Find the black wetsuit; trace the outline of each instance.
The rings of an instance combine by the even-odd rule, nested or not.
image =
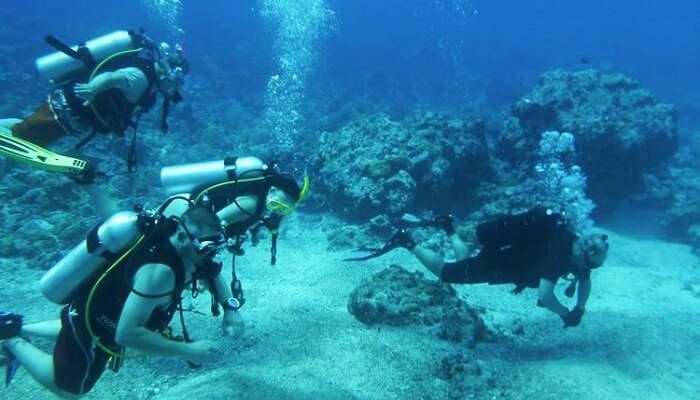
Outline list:
[[[172,299],[167,307],[155,309],[146,325],[149,330],[160,331],[167,327],[177,309],[182,291],[185,286],[185,268],[167,237],[155,237],[142,245],[114,272],[108,276],[95,292],[90,311],[90,322],[94,333],[100,338],[100,342],[117,353],[121,350],[115,341],[115,331],[124,304],[132,289],[133,276],[139,268],[147,264],[162,264],[171,268],[175,275],[175,290],[168,294]],[[76,394],[84,394],[90,390],[104,371],[110,356],[95,345],[87,330],[85,312],[90,287],[85,288],[63,309],[61,317],[62,327],[58,337],[54,353],[55,384],[62,390]]]
[[[441,280],[451,283],[479,283],[500,284],[511,283],[516,285],[516,294],[527,287],[534,288],[539,287],[539,280],[543,278],[555,282],[561,277],[571,273],[582,279],[590,278],[590,270],[580,274],[572,264],[573,245],[576,237],[559,214],[549,214],[544,208],[535,208],[525,213],[504,217],[481,224],[477,227],[477,237],[483,247],[477,256],[453,263],[447,263],[442,270]]]

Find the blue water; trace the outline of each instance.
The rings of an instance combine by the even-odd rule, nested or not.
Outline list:
[[[595,67],[623,72],[640,81],[664,100],[676,103],[682,108],[699,90],[700,51],[697,45],[700,34],[700,2],[687,0],[664,2],[610,1],[565,2],[553,0],[520,1],[512,0],[469,1],[427,0],[408,1],[392,0],[329,0],[326,5],[335,13],[334,29],[319,42],[320,55],[309,90],[311,96],[316,88],[333,88],[351,96],[374,87],[386,102],[450,102],[480,98],[488,104],[505,104],[528,89],[540,73],[553,68]],[[195,74],[211,81],[225,82],[227,94],[253,107],[264,90],[268,78],[275,70],[271,28],[260,16],[258,2],[249,0],[221,0],[193,1],[183,1],[179,22],[184,32],[181,38],[192,60]],[[44,2],[5,0],[0,14],[3,18],[2,56],[11,58],[32,74],[32,59],[48,51],[41,37],[49,32],[72,43],[109,31],[126,27],[144,27],[155,38],[168,37],[169,27],[142,2],[100,1],[81,0]]]
[[[157,175],[163,165],[236,155],[287,156],[295,167],[311,167],[320,131],[334,132],[348,122],[373,123],[364,116],[380,111],[399,118],[418,110],[442,111],[462,117],[473,110],[497,133],[511,104],[532,89],[541,74],[554,69],[575,70],[589,68],[622,73],[637,80],[660,100],[677,106],[682,137],[700,132],[700,1],[557,0],[1,0],[0,18],[0,118],[26,116],[44,99],[51,86],[36,75],[34,59],[53,51],[42,39],[49,33],[72,45],[116,30],[144,28],[155,41],[181,42],[193,69],[183,90],[185,101],[174,108],[169,135],[156,134],[160,107],[143,118],[138,151],[142,168],[133,175],[126,174],[127,141],[111,137],[98,137],[91,151],[103,154],[113,179],[108,189],[119,194],[123,206],[146,198],[162,200]],[[43,174],[32,175],[31,169],[0,161],[3,222],[0,263],[12,277],[4,287],[13,308],[25,299],[15,295],[15,281],[30,286],[29,277],[15,272],[27,266],[34,274],[56,262],[96,221],[96,215],[63,176],[45,183]],[[695,378],[689,355],[667,351],[667,324],[688,343],[698,342],[681,322],[689,308],[683,302],[667,314],[656,305],[670,301],[667,292],[645,298],[652,311],[668,319],[658,322],[656,314],[629,316],[643,292],[653,292],[661,278],[654,277],[654,285],[608,289],[623,302],[621,310],[604,308],[602,316],[623,325],[589,332],[587,337],[557,336],[551,352],[574,346],[573,358],[586,366],[607,362],[624,373],[628,367],[633,384],[643,380],[673,385],[685,375]],[[259,275],[285,289],[297,285],[312,294],[298,313],[327,304],[310,298],[320,287],[318,297],[341,293],[334,286],[324,287],[327,275],[293,281],[283,268]],[[659,260],[668,276],[679,265],[688,270],[697,261],[693,256],[666,261],[661,255],[649,256],[646,242],[641,250],[624,248],[615,265],[650,268]],[[678,196],[662,193],[692,210],[674,220],[683,222],[679,240],[689,240],[688,221],[698,216],[693,170],[686,167]],[[653,226],[653,236],[660,235],[656,225],[671,205],[664,204],[652,214],[633,209],[610,224],[624,232],[641,232],[640,221]],[[290,242],[285,249],[301,267],[319,262],[324,274],[336,274],[319,244],[317,253],[307,254],[302,242]],[[295,330],[311,332],[320,319],[311,313],[313,324],[295,326],[297,314],[269,318],[263,313],[253,317],[282,323],[291,330],[271,330],[286,339],[297,338]],[[640,353],[661,358],[668,352],[673,367],[650,380],[634,371],[666,367],[637,361]],[[300,344],[304,349],[280,365],[297,364],[324,340]],[[538,355],[538,342],[525,344],[509,356],[530,362],[528,351]],[[275,302],[295,299],[296,292],[273,292],[274,311],[287,312]],[[274,352],[282,342],[266,333],[249,346],[270,342]],[[530,335],[543,343],[552,334],[537,324]],[[622,367],[607,358],[618,353],[630,358]],[[321,237],[325,234],[321,223],[304,222]],[[309,209],[327,211],[332,196]],[[314,184],[324,179],[318,171],[310,171]],[[601,369],[607,384],[618,380]],[[353,269],[357,282],[365,271]],[[262,386],[253,380],[243,389]],[[695,234],[695,248],[700,247],[700,235]],[[333,222],[328,231],[341,231]],[[279,395],[259,398],[286,398]]]

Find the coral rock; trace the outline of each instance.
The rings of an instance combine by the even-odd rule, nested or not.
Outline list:
[[[673,106],[660,103],[647,91],[640,88],[638,83],[620,74],[608,74],[593,70],[573,72],[555,70],[542,75],[539,85],[512,106],[512,117],[506,120],[496,150],[499,156],[513,165],[522,165],[531,169],[540,136],[544,131],[553,130],[572,132],[576,138],[578,163],[589,177],[589,194],[598,203],[613,202],[638,191],[642,187],[643,175],[672,157],[677,147],[677,112]],[[522,163],[523,159],[531,162]]]
[[[490,336],[478,312],[458,297],[456,292],[450,285],[428,280],[419,272],[411,272],[394,265],[366,279],[352,292],[348,305],[349,312],[359,320],[368,325],[381,324],[396,326],[426,326],[433,327],[440,338],[453,342],[464,343],[468,346],[473,346],[478,341]]]

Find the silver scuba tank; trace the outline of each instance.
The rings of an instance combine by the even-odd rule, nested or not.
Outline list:
[[[251,178],[260,178],[269,167],[256,157],[242,157],[240,158],[229,158],[219,161],[203,162],[166,167],[161,170],[161,185],[168,196],[185,193],[191,194],[206,187],[229,181],[232,181],[238,178],[244,181]]]
[[[43,276],[40,282],[40,287],[43,295],[49,300],[58,304],[65,304],[70,301],[76,290],[81,287],[83,283],[94,277],[113,261],[108,255],[110,254],[118,256],[136,242],[141,233],[138,223],[139,214],[131,211],[124,211],[113,215],[97,228],[95,235],[84,240],[72,250]]]
[[[135,45],[131,35],[127,31],[121,30],[90,40],[85,43],[95,61],[99,62],[116,53],[134,49]],[[45,78],[53,80],[59,80],[76,71],[84,67],[83,62],[67,55],[59,51],[40,57],[35,61],[36,67],[40,75]],[[77,50],[79,46],[72,46],[72,49]]]

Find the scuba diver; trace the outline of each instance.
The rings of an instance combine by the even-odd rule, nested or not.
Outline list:
[[[135,167],[135,138],[138,121],[141,115],[154,107],[159,93],[163,98],[161,129],[164,133],[168,129],[167,118],[171,103],[178,103],[182,98],[179,91],[189,70],[189,65],[179,45],[171,46],[166,43],[156,44],[142,32],[128,31],[117,31],[72,48],[52,36],[45,39],[57,52],[38,58],[35,62],[40,75],[51,80],[55,88],[33,114],[23,119],[12,118],[0,120],[0,154],[41,169],[63,173],[81,185],[92,185],[97,175],[103,175],[92,162],[55,153],[44,148],[63,136],[70,135],[84,137],[76,147],[81,148],[99,133],[104,134],[113,133],[122,137],[129,128],[134,129],[128,159],[128,170],[133,171]],[[87,188],[90,194],[96,193]]]
[[[245,303],[242,287],[235,273],[235,255],[240,254],[247,233],[267,226],[272,232],[272,265],[276,260],[276,242],[280,221],[292,212],[309,192],[310,184],[307,176],[301,188],[289,174],[282,174],[274,164],[267,165],[254,156],[167,167],[161,171],[161,180],[169,198],[156,210],[139,209],[135,212],[118,213],[91,231],[86,239],[41,278],[42,293],[54,303],[65,304],[60,321],[23,325],[23,316],[0,312],[0,338],[8,358],[6,382],[11,380],[19,365],[25,365],[35,379],[58,395],[83,394],[90,390],[107,365],[116,370],[124,359],[125,346],[147,353],[180,356],[192,362],[208,362],[217,355],[215,345],[206,341],[192,341],[185,327],[181,299],[182,290],[189,285],[197,293],[197,282],[204,279],[212,295],[212,314],[218,316],[224,309],[223,326],[226,333],[241,332],[244,324],[239,310]],[[224,282],[221,263],[214,261],[214,254],[223,247],[233,252],[231,284]],[[22,337],[58,338],[53,358],[41,352]],[[175,311],[180,311],[183,336],[173,337],[168,324]],[[77,367],[67,368],[68,362]]]
[[[49,300],[64,305],[60,320],[23,325],[23,316],[16,314],[0,313],[0,338],[7,357],[6,385],[10,382],[19,365],[24,366],[35,380],[60,397],[84,394],[91,390],[108,365],[116,371],[125,360],[125,347],[148,354],[183,358],[195,369],[197,364],[215,361],[221,354],[218,344],[207,340],[192,340],[185,326],[182,305],[182,292],[189,287],[196,293],[198,280],[205,280],[212,295],[224,310],[222,325],[225,335],[242,330],[242,323],[237,304],[212,259],[226,244],[219,218],[208,208],[191,204],[180,218],[164,217],[161,211],[171,203],[167,202],[157,210],[118,213],[91,231],[87,238],[43,276],[40,287]],[[29,336],[56,340],[53,355],[46,354],[28,341]],[[175,336],[168,325],[176,312],[180,314],[183,335]]]
[[[469,249],[456,232],[453,223],[453,217],[443,214],[430,221],[424,221],[411,215],[405,215],[402,219],[407,222],[424,226],[437,226],[442,228],[450,240],[456,256],[456,262],[447,262],[438,254],[426,248],[417,245],[407,229],[401,229],[380,249],[367,249],[372,252],[367,256],[344,259],[344,261],[363,261],[380,256],[396,248],[405,248],[412,252],[422,264],[443,282],[465,284],[487,283],[492,284],[516,284],[513,293],[518,294],[526,288],[538,288],[538,306],[545,308],[561,317],[566,328],[580,325],[591,290],[591,271],[603,265],[606,259],[609,247],[606,234],[589,234],[578,237],[567,224],[563,216],[542,208],[534,208],[524,213],[506,216],[479,224],[476,230],[478,240],[482,247],[477,256],[469,257]],[[578,287],[577,304],[569,311],[554,294],[554,286],[560,277],[572,281],[564,293],[572,298]]]
[[[249,238],[253,247],[259,243],[258,235],[262,228],[268,229],[271,235],[271,255],[270,264],[275,266],[277,258],[277,242],[280,224],[285,217],[291,214],[310,192],[310,179],[305,172],[301,187],[291,174],[281,172],[274,161],[268,165],[256,157],[248,157],[230,157],[222,160],[165,167],[161,172],[161,183],[167,195],[174,196],[170,207],[164,210],[164,214],[178,216],[186,209],[188,200],[199,206],[205,206],[216,212],[224,227],[224,233],[228,241],[227,249],[232,254],[231,265],[231,281],[230,288],[235,298],[242,306],[245,302],[241,283],[237,276],[235,266],[236,256],[244,253],[243,246]]]

